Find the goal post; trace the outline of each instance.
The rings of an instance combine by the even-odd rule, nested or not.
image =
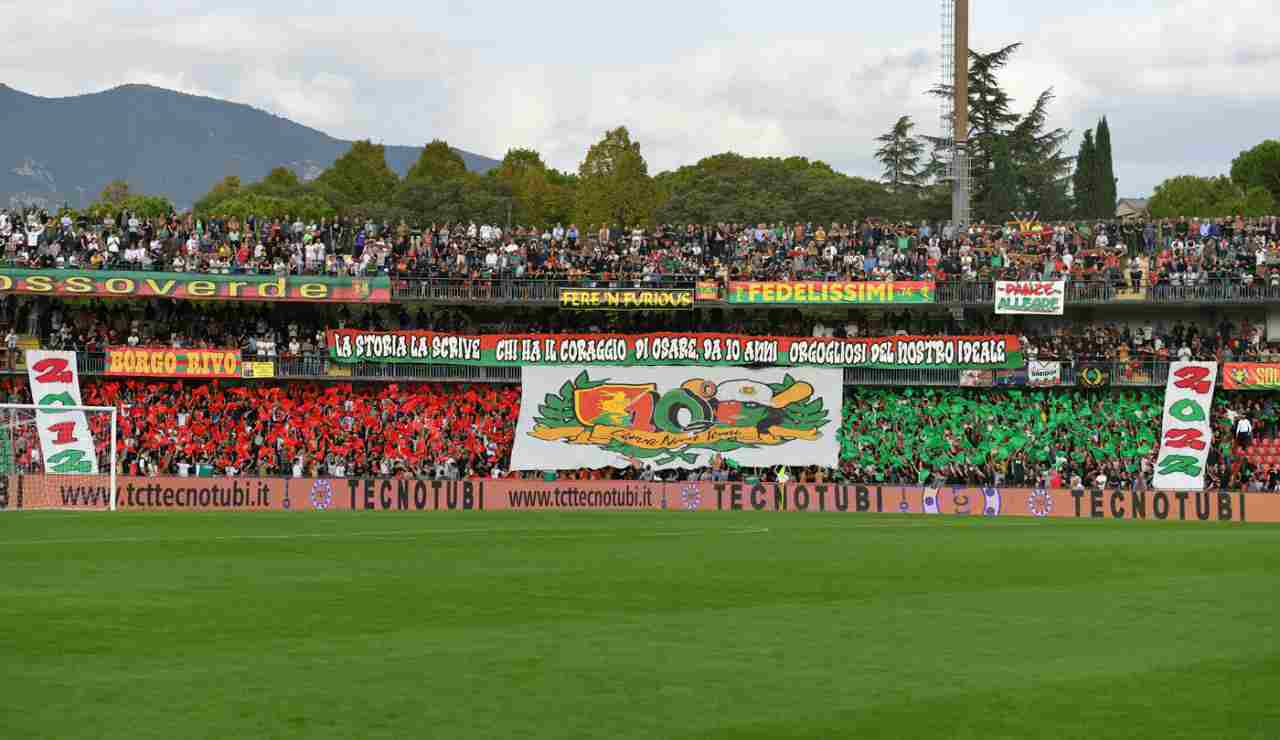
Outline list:
[[[63,405],[0,404],[0,511],[52,509],[71,510],[117,510],[117,467],[118,411],[116,407]]]

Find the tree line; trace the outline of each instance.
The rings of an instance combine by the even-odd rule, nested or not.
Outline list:
[[[344,218],[413,225],[466,221],[539,227],[575,223],[580,226],[703,223],[847,222],[874,216],[889,221],[947,221],[950,217],[950,184],[946,167],[948,142],[943,138],[917,135],[912,117],[903,115],[873,142],[882,173],[878,180],[844,175],[823,162],[799,157],[746,157],[727,151],[668,172],[650,175],[641,147],[624,126],[608,131],[589,149],[575,173],[549,168],[534,149],[508,150],[500,165],[484,175],[468,171],[461,156],[439,139],[428,144],[402,179],[387,165],[383,146],[360,140],[313,181],[303,181],[290,169],[278,167],[259,182],[245,184],[233,176],[221,179],[193,207],[201,217]],[[990,52],[969,51],[968,147],[971,164],[971,219],[1000,224],[1016,213],[1035,212],[1044,220],[1114,218],[1118,200],[1110,127],[1106,116],[1084,133],[1075,157],[1063,152],[1071,131],[1049,124],[1054,88],[1043,90],[1025,111],[1020,111],[999,78],[1022,45],[1015,43]],[[1280,141],[1269,140],[1236,157],[1229,177],[1177,176],[1159,185],[1149,203],[1151,217],[1271,215],[1280,196]],[[164,210],[165,200],[132,193],[125,183],[112,183],[90,210],[121,208],[146,214]],[[951,96],[949,84],[927,90],[929,96]]]

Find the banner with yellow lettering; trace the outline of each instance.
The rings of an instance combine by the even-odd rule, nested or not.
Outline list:
[[[526,367],[522,373],[522,397],[512,455],[511,470],[543,470],[637,466],[657,469],[710,467],[837,466],[844,377],[840,369],[756,369],[737,367],[605,367],[571,368]]]
[[[728,303],[793,305],[917,304],[935,302],[935,284],[928,281],[805,282],[769,282],[735,281],[728,284],[727,299]]]
[[[107,350],[106,375],[188,378],[230,378],[241,377],[241,352],[237,349],[183,349],[114,347]]]

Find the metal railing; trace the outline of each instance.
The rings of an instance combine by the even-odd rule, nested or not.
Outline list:
[[[245,361],[272,362],[274,373],[270,379],[378,382],[448,382],[512,384],[521,382],[521,368],[465,365],[440,365],[405,363],[337,363],[321,353],[301,356],[275,357],[245,357]],[[1025,375],[1018,376],[1018,371],[983,371],[991,373],[962,384],[963,371],[956,369],[908,369],[844,368],[843,383],[849,386],[900,387],[1026,387]],[[1125,362],[1081,360],[1060,362],[1060,385],[1087,388],[1128,387],[1164,387],[1170,364],[1166,361],[1137,360]],[[79,373],[84,376],[106,376],[106,358],[104,354],[80,352],[78,356]],[[15,367],[1,369],[0,373],[25,374],[25,369],[20,363]]]
[[[553,279],[519,278],[393,278],[392,299],[399,301],[420,301],[440,303],[524,303],[559,304],[559,291],[564,288],[658,289],[695,289],[697,277],[680,275],[655,275],[648,277],[626,278],[595,276]]]
[[[557,304],[560,288],[586,288],[693,289],[701,279],[693,276],[664,275],[635,279],[602,278],[546,279],[499,277],[484,278],[418,277],[393,277],[393,300],[406,302]],[[1235,280],[1213,280],[1194,286],[1177,286],[1166,284],[1132,287],[1120,283],[1100,281],[1067,281],[1065,301],[1067,306],[1093,306],[1113,304],[1183,305],[1244,305],[1280,302],[1280,287],[1261,284],[1247,285]],[[934,305],[957,307],[982,307],[994,304],[994,281],[946,281],[936,283]],[[698,301],[710,305],[731,305],[723,301]]]

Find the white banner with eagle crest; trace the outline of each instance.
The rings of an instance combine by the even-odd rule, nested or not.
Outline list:
[[[658,469],[710,467],[718,454],[731,467],[837,466],[843,398],[841,368],[633,367],[602,366],[576,367],[523,367],[522,399],[511,460],[511,470],[542,470],[642,466]]]

